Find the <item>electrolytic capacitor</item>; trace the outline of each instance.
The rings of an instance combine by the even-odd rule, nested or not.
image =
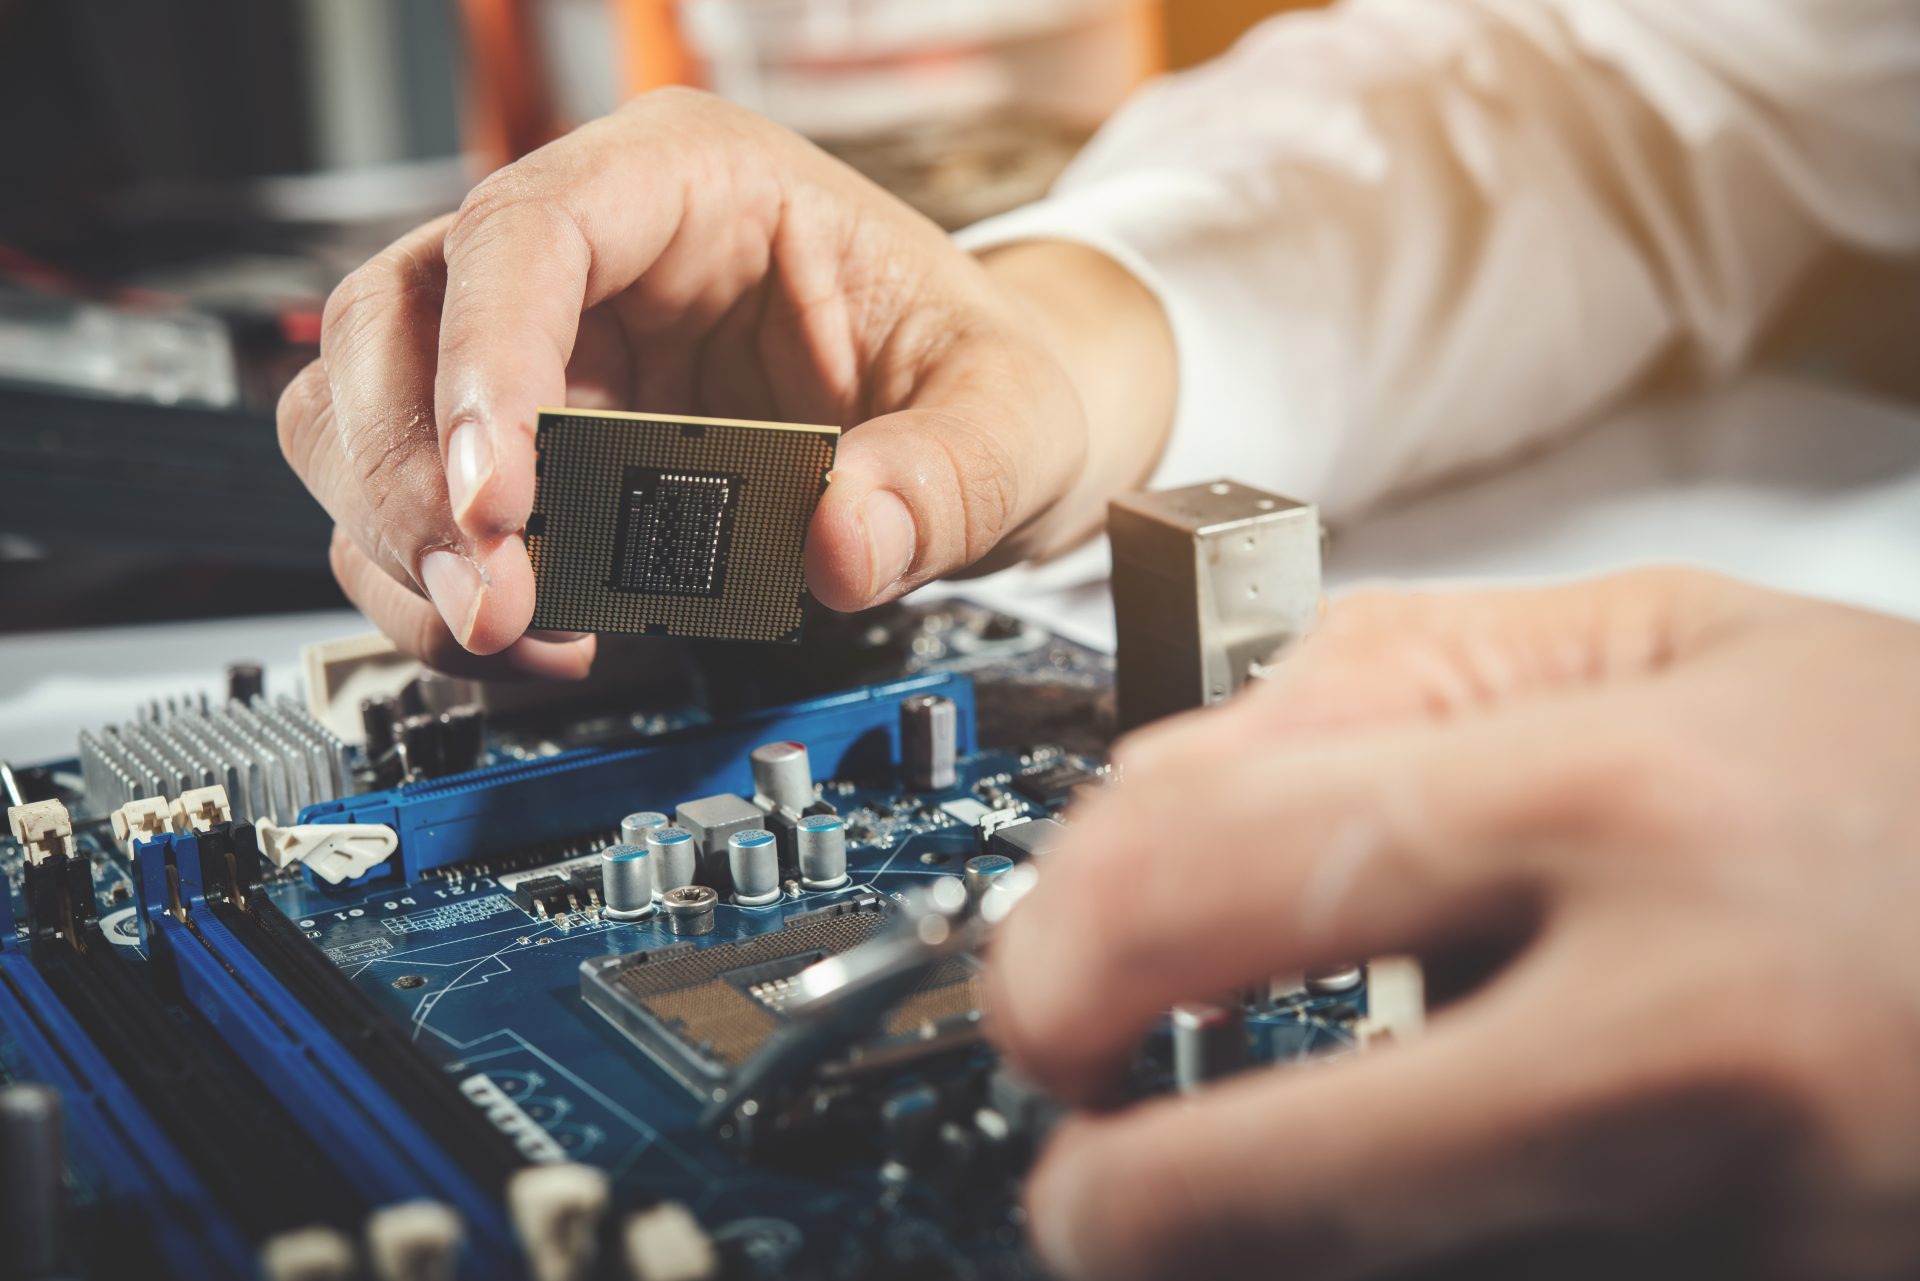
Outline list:
[[[620,826],[620,840],[627,844],[645,846],[647,832],[670,825],[671,819],[664,813],[649,811],[631,813],[622,818]]]
[[[804,744],[791,741],[779,741],[758,746],[749,754],[756,802],[770,811],[779,810],[791,816],[799,816],[816,799],[808,752]]]
[[[463,772],[478,767],[484,747],[485,712],[476,704],[464,704],[446,710],[439,715],[440,737],[440,771],[446,773]]]
[[[800,819],[795,829],[798,868],[802,886],[810,890],[834,890],[848,883],[845,823],[838,815],[810,815]]]
[[[264,692],[264,674],[262,665],[256,662],[243,661],[230,663],[225,667],[225,675],[228,701],[250,705],[253,699]]]
[[[410,772],[425,775],[437,774],[440,770],[440,738],[438,717],[432,714],[419,714],[407,717],[401,724],[399,736],[407,767]]]
[[[1180,1091],[1190,1092],[1207,1083],[1235,1073],[1245,1067],[1248,1059],[1248,1044],[1244,1012],[1236,1006],[1190,1003],[1174,1006],[1171,1017],[1175,1082]]]
[[[728,839],[728,864],[734,884],[733,902],[741,906],[762,906],[776,901],[781,895],[778,848],[774,834],[764,829],[750,828],[733,833]]]
[[[715,908],[719,895],[709,887],[698,885],[685,885],[666,890],[661,898],[671,932],[676,935],[699,935],[711,932],[714,927]]]
[[[996,854],[981,854],[969,858],[964,865],[964,881],[970,897],[977,901],[984,895],[998,877],[1014,867],[1014,860],[1004,855]]]
[[[602,854],[602,917],[616,921],[635,921],[652,915],[654,889],[651,856],[644,845],[622,843],[607,847]]]
[[[397,726],[402,716],[398,699],[388,696],[361,700],[360,713],[366,755],[370,761],[376,761],[394,746]]]
[[[653,874],[657,891],[663,896],[672,889],[692,885],[697,881],[699,849],[690,832],[678,826],[664,825],[645,831],[644,842],[653,861]]]
[[[17,1083],[0,1087],[0,1240],[7,1254],[7,1275],[35,1278],[65,1275],[61,1269],[63,1248],[64,1160],[61,1098],[54,1089],[41,1084]]]
[[[957,779],[958,709],[951,699],[937,695],[918,695],[901,702],[901,773],[907,786],[919,790],[938,790],[952,787]]]

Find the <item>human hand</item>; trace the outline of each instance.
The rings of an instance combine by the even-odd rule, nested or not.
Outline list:
[[[545,404],[815,422],[851,427],[810,531],[806,565],[813,594],[837,610],[879,604],[941,574],[1060,549],[1098,526],[1107,494],[1143,481],[1171,417],[1172,343],[1156,303],[1126,271],[1094,251],[1058,244],[1018,245],[976,262],[924,218],[801,139],[743,110],[689,90],[651,94],[496,173],[472,191],[459,212],[413,231],[344,281],[326,305],[320,357],[288,387],[278,411],[284,453],[336,522],[332,561],[345,593],[406,651],[445,669],[477,674],[583,675],[592,657],[592,638],[558,642],[524,635],[533,607],[533,575],[520,533],[533,502],[535,410]]]
[[[1408,951],[1436,959],[1494,946],[1506,961],[1481,987],[1434,1015],[1422,1039],[1299,1069],[1246,1073],[1201,1093],[1070,1120],[1044,1155],[1028,1189],[1035,1243],[1063,1277],[1282,1275],[1298,1281],[1411,1274],[1466,1262],[1462,1276],[1912,1277],[1920,1265],[1920,626],[1691,572],[1653,570],[1547,591],[1355,598],[1339,606],[1272,678],[1224,707],[1169,720],[1119,745],[1123,782],[1076,814],[1068,839],[998,936],[990,960],[992,1033],[1020,1069],[1070,1102],[1090,1102],[1159,1011],[1273,975],[1364,956]]]

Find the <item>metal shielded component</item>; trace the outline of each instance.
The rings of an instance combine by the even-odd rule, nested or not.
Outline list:
[[[544,410],[539,415],[537,488],[525,535],[537,583],[532,628],[795,643],[801,633],[805,588],[802,556],[806,532],[832,466],[840,431],[834,427],[646,414]]]
[[[1319,614],[1321,589],[1320,526],[1315,507],[1233,482],[1218,481],[1165,491],[1127,494],[1109,504],[1108,531],[1112,549],[1119,721],[1123,731],[1179,711],[1220,702],[1237,691],[1272,653],[1303,636]]]

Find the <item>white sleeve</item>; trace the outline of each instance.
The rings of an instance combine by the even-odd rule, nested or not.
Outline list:
[[[1920,0],[1352,0],[1330,11],[1278,17],[1255,29],[1223,60],[1147,87],[1096,137],[1047,199],[964,232],[967,248],[1038,238],[1081,241],[1118,259],[1162,299],[1178,343],[1181,384],[1176,425],[1156,483],[1184,483],[1226,473],[1317,501],[1336,519],[1383,495],[1508,453],[1577,424],[1663,362],[1683,361],[1710,374],[1734,366],[1807,270],[1836,247],[1892,254],[1920,249]]]

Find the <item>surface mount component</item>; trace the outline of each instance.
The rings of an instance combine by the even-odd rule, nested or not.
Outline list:
[[[795,643],[800,637],[805,586],[802,559],[806,531],[832,466],[840,431],[832,427],[651,415],[545,410],[539,414],[537,489],[525,534],[536,578],[534,628]]]
[[[1176,712],[1219,702],[1235,693],[1274,652],[1302,636],[1319,614],[1321,588],[1320,527],[1316,508],[1238,483],[1219,481],[1164,491],[1127,494],[1108,505],[1117,647],[1117,696],[1120,728],[1129,729]]]

